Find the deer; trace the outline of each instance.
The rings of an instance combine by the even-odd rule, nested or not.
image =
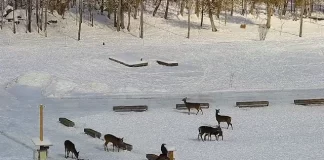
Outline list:
[[[231,122],[231,118],[232,117],[228,116],[219,115],[220,109],[216,109],[216,115],[215,113],[216,121],[217,121],[219,126],[220,126],[220,122],[226,122],[228,125],[227,130],[229,127],[230,124],[233,131],[233,127]]]
[[[203,115],[203,111],[202,111],[200,103],[193,103],[185,101],[187,100],[187,97],[183,98],[182,101],[183,101],[185,105],[188,110],[188,114],[190,115],[190,108],[194,108],[198,110],[197,111],[196,116],[199,112],[199,109],[202,113]]]
[[[198,129],[199,133],[198,134],[198,139],[199,141],[199,136],[203,142],[204,141],[202,137],[204,134],[209,134],[211,131],[213,127],[207,126],[200,126]],[[205,135],[204,139],[205,138],[206,141],[206,136],[208,135]]]
[[[72,152],[72,159],[73,157],[73,153],[77,159],[78,160],[79,154],[79,152],[77,152],[75,146],[70,140],[66,140],[64,143],[65,149],[65,158],[68,158],[69,157],[69,153]]]
[[[123,147],[123,138],[119,138],[111,134],[108,134],[104,135],[104,141],[105,139],[104,148],[105,151],[109,151],[107,145],[110,141],[113,145],[113,152],[114,150],[115,145],[118,149],[118,153],[119,151],[119,149],[122,145]]]
[[[212,128],[209,132],[208,137],[209,135],[209,140],[211,140],[211,136],[214,135],[215,135],[216,140],[218,141],[218,140],[221,135],[223,141],[223,133],[221,128],[220,127],[219,125],[217,128]]]

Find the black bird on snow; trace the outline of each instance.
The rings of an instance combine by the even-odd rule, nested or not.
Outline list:
[[[165,146],[166,144],[163,143],[161,146],[161,151],[163,155],[167,155],[168,152]]]

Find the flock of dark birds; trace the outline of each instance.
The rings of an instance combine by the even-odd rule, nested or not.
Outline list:
[[[202,141],[206,140],[207,135],[209,140],[211,140],[212,136],[213,134],[218,142],[219,137],[222,137],[222,141],[223,139],[223,132],[220,126],[220,122],[226,122],[228,126],[227,127],[228,130],[229,126],[233,129],[230,116],[219,115],[220,110],[216,108],[216,113],[215,115],[217,123],[218,121],[218,125],[217,127],[205,126],[200,126],[198,129],[199,133],[198,134],[198,139],[199,141],[199,137]],[[105,136],[104,134],[104,141],[105,141],[104,145],[104,149],[105,151],[109,151],[107,145],[110,141],[113,145],[113,152],[116,146],[119,152],[119,148],[125,149],[125,146],[123,146],[123,138],[119,138],[115,136],[110,134],[106,134]],[[69,157],[70,152],[72,152],[72,157],[73,159],[73,154],[78,160],[79,154],[76,149],[74,144],[69,140],[64,141],[65,151],[65,158]],[[187,97],[183,99],[182,99],[189,113],[188,113],[190,116],[190,109],[194,107],[197,111],[196,115],[201,111],[203,115],[203,112],[200,103],[195,103],[187,102]],[[161,146],[161,151],[162,153],[158,156],[156,160],[169,160],[168,155],[168,151],[166,147],[165,146],[164,142]]]

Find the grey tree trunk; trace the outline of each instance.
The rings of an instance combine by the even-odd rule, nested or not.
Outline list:
[[[1,13],[1,31],[3,27],[3,18],[4,4],[4,0],[2,0]]]
[[[190,36],[190,22],[191,8],[191,0],[188,0],[188,30],[187,37],[189,40]]]
[[[103,15],[104,5],[104,0],[102,0],[101,3],[100,10],[101,8],[101,15]]]
[[[165,13],[164,18],[167,19],[169,6],[169,0],[167,0],[167,3]]]
[[[82,21],[83,7],[82,8],[83,4],[83,0],[80,0],[79,5],[79,15],[80,13],[79,23],[78,38],[78,42],[81,38],[81,31]]]
[[[271,5],[269,1],[270,0],[267,0],[266,6],[267,8],[267,20],[266,24],[267,28],[270,28],[271,27],[271,23],[270,25],[271,21],[271,9],[272,11]]]
[[[207,0],[208,4],[208,12],[211,24],[212,28],[212,32],[216,32],[217,31],[216,27],[214,23],[212,12],[211,4],[210,0]]]
[[[283,12],[282,10],[282,15],[286,15],[288,5],[288,1],[290,0],[286,0],[285,2],[284,0]]]
[[[125,29],[124,18],[124,13],[123,4],[123,0],[120,0],[120,4],[121,8],[120,9],[120,14],[119,12],[120,16],[120,24],[121,22],[120,27],[123,29]]]
[[[45,0],[45,22],[44,27],[45,37],[47,37],[47,14],[48,4],[48,0]]]
[[[230,12],[231,16],[233,16],[234,8],[234,0],[231,0],[231,14]]]
[[[12,13],[13,11],[13,32],[15,35],[16,31],[15,20],[15,16],[14,12],[15,14],[15,9],[13,9]],[[15,0],[14,3],[16,3]]]
[[[121,13],[120,15],[121,11],[121,0],[119,0],[118,4],[117,17],[117,30],[119,33],[120,29],[121,25],[120,27],[121,21]]]
[[[161,0],[159,0],[158,3],[153,12],[153,16],[155,16],[158,9],[161,3]],[[142,2],[141,1],[141,3],[142,3]],[[141,8],[141,10],[142,10],[142,9]]]
[[[140,38],[144,39],[143,38],[143,28],[144,30],[143,23],[143,19],[144,5],[143,0],[141,0],[141,9],[140,24]]]
[[[39,0],[36,0],[36,21],[37,31],[39,34]]]
[[[131,4],[129,0],[128,1],[128,22],[127,29],[130,33],[130,24],[131,10]]]
[[[204,0],[202,0],[201,9],[202,9],[201,12],[201,26],[200,24],[201,28],[203,26],[203,22],[204,8]]]
[[[299,37],[302,37],[303,21],[304,9],[305,0],[302,0],[301,2],[301,6],[300,21],[300,26]]]
[[[180,10],[180,15],[183,16],[184,15],[185,1],[186,0],[179,0],[181,1]]]
[[[31,0],[27,0],[28,5],[27,3],[28,7],[28,21],[27,28],[28,32],[31,32],[31,22],[32,8],[32,1]]]
[[[137,15],[139,6],[140,0],[135,0],[135,8],[134,15],[134,19],[137,19]]]
[[[42,32],[43,28],[42,29],[43,25],[44,11],[44,2],[43,1],[39,1],[41,2],[41,18],[39,24],[40,22],[40,29]]]
[[[199,16],[199,0],[196,0],[195,3],[195,13],[198,18]]]

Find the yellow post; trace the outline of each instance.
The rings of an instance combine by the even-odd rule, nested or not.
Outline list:
[[[40,141],[43,141],[43,106],[41,103],[40,108]]]

